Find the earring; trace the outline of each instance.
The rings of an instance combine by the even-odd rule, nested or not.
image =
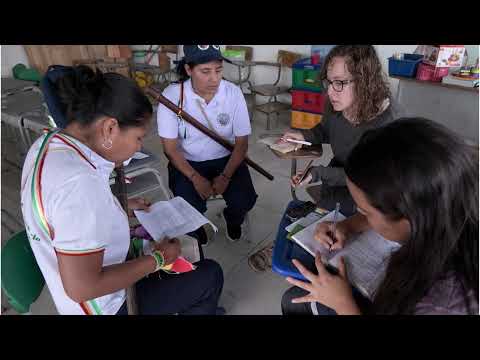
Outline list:
[[[106,149],[109,150],[112,148],[113,144],[112,140],[110,139],[107,141],[109,142],[109,146],[107,146],[106,147],[105,142],[101,145]]]

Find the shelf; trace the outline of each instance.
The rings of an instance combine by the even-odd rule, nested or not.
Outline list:
[[[397,76],[390,76],[390,78],[406,81],[411,82],[415,82],[421,84],[429,85],[437,87],[441,87],[457,89],[462,90],[469,92],[476,92],[478,95],[479,89],[480,88],[469,87],[451,84],[446,84],[441,82],[437,82],[427,81],[417,80],[416,78],[412,78]]]

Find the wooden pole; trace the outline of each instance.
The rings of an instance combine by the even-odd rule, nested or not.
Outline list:
[[[222,138],[217,134],[213,131],[205,126],[190,115],[182,110],[181,113],[182,118],[200,131],[208,136],[224,147],[228,150],[232,152],[234,147],[234,145]],[[165,97],[154,89],[148,86],[145,91],[145,92],[153,97],[157,101],[162,104],[176,114],[180,114],[180,108],[170,101]],[[272,175],[265,170],[246,156],[244,160],[248,165],[261,174],[270,180],[275,179]]]
[[[117,197],[128,218],[128,201],[126,185],[124,169],[123,165],[115,168],[116,175],[114,189],[114,193]],[[135,283],[126,289],[126,297],[128,313],[130,315],[138,315],[138,310],[136,298],[136,294]],[[134,250],[132,241],[130,245],[127,257],[127,260],[130,260],[134,258]]]

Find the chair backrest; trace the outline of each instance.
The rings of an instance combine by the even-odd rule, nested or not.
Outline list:
[[[289,51],[283,50],[279,50],[277,56],[277,60],[281,65],[282,66],[291,68],[295,62],[299,60],[303,57],[301,54]]]
[[[25,230],[11,237],[3,247],[1,253],[1,287],[7,297],[10,304],[17,312],[24,313],[29,312],[31,304],[38,298],[44,286],[45,281],[36,261]]]
[[[58,79],[74,71],[73,68],[69,66],[57,65],[50,65],[40,83],[40,87],[49,111],[57,127],[61,128],[65,128],[67,124],[66,111],[66,106],[61,101],[57,93],[55,84]]]

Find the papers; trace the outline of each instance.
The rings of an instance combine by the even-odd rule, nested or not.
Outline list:
[[[168,201],[160,201],[150,206],[150,212],[139,210],[134,211],[137,218],[151,236],[156,240],[160,240],[166,237],[173,238],[193,231],[207,223],[211,225],[215,232],[218,231],[217,227],[206,218],[181,197],[176,197]]]
[[[349,281],[357,287],[363,294],[371,299],[373,294],[383,280],[391,253],[399,249],[401,245],[395,242],[387,240],[373,230],[369,230],[350,239],[342,250],[338,251],[329,261],[330,264],[338,268],[339,258],[344,257]]]
[[[301,226],[304,228],[315,222],[316,222],[328,213],[322,210],[317,208],[316,210],[310,213],[306,216],[301,218],[296,221],[285,227],[285,230],[290,233],[297,225]]]
[[[329,250],[321,244],[316,240],[314,238],[315,230],[317,224],[326,221],[333,221],[334,212],[332,211],[327,215],[306,227],[306,228],[292,236],[291,238],[314,257],[317,251],[324,255],[330,254]],[[345,219],[345,215],[338,213],[337,221],[341,221]]]
[[[275,136],[271,135],[273,136],[268,136],[258,140],[259,143],[262,143],[268,146],[272,149],[282,153],[286,153],[294,151],[301,146],[297,144],[293,143],[286,142],[282,143],[277,143],[281,137],[282,136]]]
[[[343,249],[331,252],[324,246],[314,239],[315,228],[318,223],[326,221],[333,221],[333,215],[333,211],[319,220],[311,224],[301,231],[292,236],[293,240],[313,256],[317,250],[320,253],[323,261],[333,266],[338,268],[339,261],[340,257],[344,257],[349,281],[359,289],[365,297],[371,298],[383,279],[391,254],[400,248],[400,244],[386,239],[372,230],[367,231],[356,235],[348,239]],[[338,215],[338,222],[346,218],[340,212]]]

